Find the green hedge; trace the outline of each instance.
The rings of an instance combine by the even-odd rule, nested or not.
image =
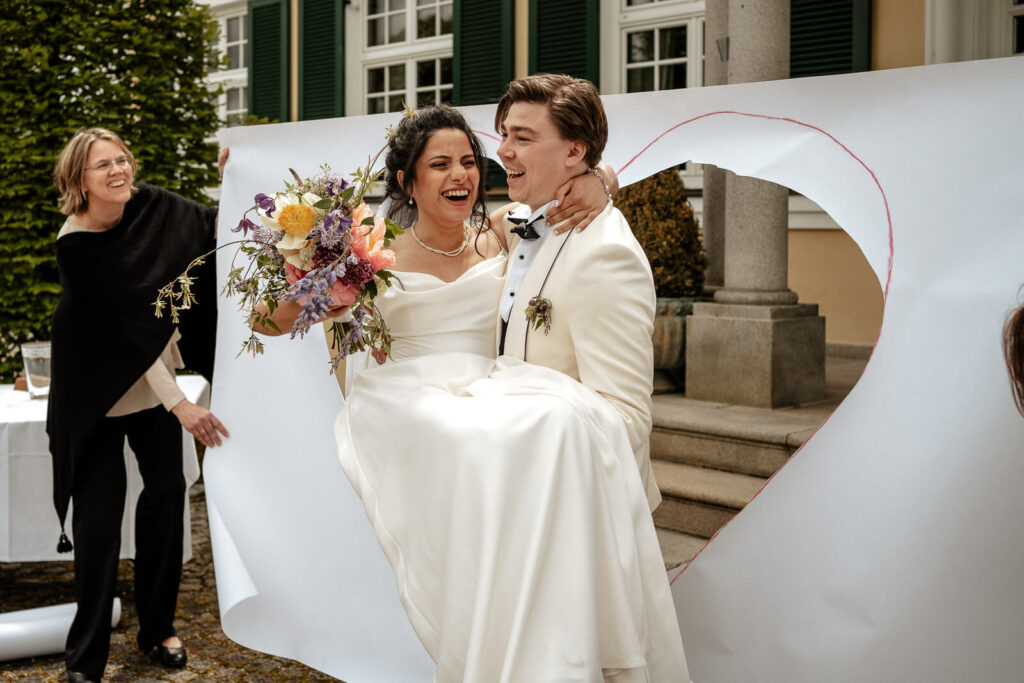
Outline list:
[[[123,136],[139,163],[138,180],[158,185],[205,202],[201,189],[217,185],[216,146],[206,142],[219,127],[212,93],[203,82],[208,72],[220,67],[220,57],[211,50],[218,33],[207,8],[194,5],[190,0],[153,0],[122,2],[101,2],[77,0],[0,0],[0,56],[0,120],[3,126],[0,146],[0,288],[4,299],[0,311],[0,382],[11,382],[21,367],[19,343],[49,337],[50,321],[59,293],[53,243],[63,220],[52,184],[52,169],[61,149],[78,128],[104,125]]]
[[[700,229],[677,169],[673,167],[624,188],[617,195],[614,202],[629,223],[651,264],[657,295],[661,297],[688,297],[700,295],[703,289],[706,260],[702,245]]]

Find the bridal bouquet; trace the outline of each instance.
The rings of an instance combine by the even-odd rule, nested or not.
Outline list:
[[[325,165],[317,175],[306,179],[291,171],[296,182],[286,182],[282,191],[269,195],[260,192],[233,232],[242,232],[242,239],[228,244],[239,245],[223,290],[229,295],[238,296],[248,325],[280,330],[271,317],[282,301],[294,301],[302,308],[291,329],[291,337],[303,336],[311,326],[342,307],[348,307],[344,321],[332,325],[332,372],[346,355],[369,347],[379,361],[390,352],[390,340],[387,328],[371,301],[389,286],[391,275],[386,269],[394,265],[394,253],[388,248],[392,239],[403,231],[399,224],[375,214],[362,200],[380,173],[371,172],[375,159],[352,175],[352,184]],[[202,256],[191,263],[183,274],[162,288],[154,305],[157,318],[167,306],[174,322],[178,320],[178,311],[189,308],[195,301],[189,269],[202,263]],[[262,353],[264,345],[255,333],[250,333],[239,352]],[[241,265],[234,264],[240,253],[247,257]],[[254,211],[259,223],[249,218]]]

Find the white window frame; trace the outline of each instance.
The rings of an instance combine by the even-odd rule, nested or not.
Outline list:
[[[1004,50],[1005,56],[1014,56],[1013,48],[1014,28],[1014,22],[1017,17],[1021,17],[1024,22],[1024,4],[1013,4],[1011,0],[1006,0],[1008,4],[1002,13],[1003,23],[1001,34],[1004,38]],[[1024,45],[1021,45],[1021,51],[1015,54],[1020,55],[1024,54]]]
[[[233,0],[226,2],[208,2],[209,6],[220,30],[217,48],[220,53],[226,56],[227,42],[227,20],[233,18],[241,18],[246,36],[242,52],[243,56],[241,68],[225,69],[209,74],[207,81],[213,87],[221,86],[224,91],[217,99],[217,113],[226,128],[228,124],[227,91],[234,88],[248,89],[248,70],[245,57],[249,52],[251,38],[248,25],[248,4],[246,0]],[[247,101],[242,101],[243,109],[231,113],[242,113],[243,120],[248,114]]]
[[[1012,43],[1013,17],[1024,13],[1024,5],[1013,5],[1012,0],[959,0],[955,2],[948,0],[925,0],[925,64],[934,64],[970,60],[1007,57],[1012,56]]]
[[[687,87],[702,87],[704,79],[704,25],[707,3],[703,0],[659,0],[640,6],[627,6],[627,0],[601,0],[601,32],[602,46],[600,60],[601,91],[605,94],[625,93],[627,86],[627,34],[634,31],[666,28],[683,24],[687,25]],[[683,175],[687,189],[703,188],[702,166],[689,162]]]
[[[368,73],[370,69],[400,64],[404,64],[406,69],[405,103],[415,107],[419,91],[427,90],[416,83],[416,62],[429,59],[453,58],[453,35],[449,34],[420,39],[416,38],[416,0],[407,0],[406,15],[406,41],[368,47],[368,2],[350,3],[346,8],[346,53],[353,58],[346,59],[346,115],[360,115],[368,113]]]

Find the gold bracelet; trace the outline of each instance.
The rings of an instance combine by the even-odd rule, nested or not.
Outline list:
[[[610,191],[607,183],[603,177],[600,173],[596,168],[588,168],[586,172],[592,174],[597,177],[601,184],[604,190],[609,201],[613,201],[613,197]]]

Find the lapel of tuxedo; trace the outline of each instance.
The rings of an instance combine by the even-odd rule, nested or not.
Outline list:
[[[552,233],[547,237],[533,261],[517,293],[510,313],[505,345],[505,353],[525,360],[529,336],[533,331],[525,316],[525,311],[531,298],[538,296],[547,296],[544,287],[551,271],[574,231],[570,230],[560,235]]]
[[[502,229],[505,237],[507,248],[507,253],[510,257],[521,238],[517,235],[510,232],[512,226],[512,222],[508,220],[507,212],[502,218]],[[499,306],[495,316],[496,333],[495,352],[496,356],[500,347],[503,330],[503,320],[501,316],[501,311]],[[506,282],[511,269],[509,261],[505,263],[504,279]],[[509,351],[506,347],[506,353]]]

